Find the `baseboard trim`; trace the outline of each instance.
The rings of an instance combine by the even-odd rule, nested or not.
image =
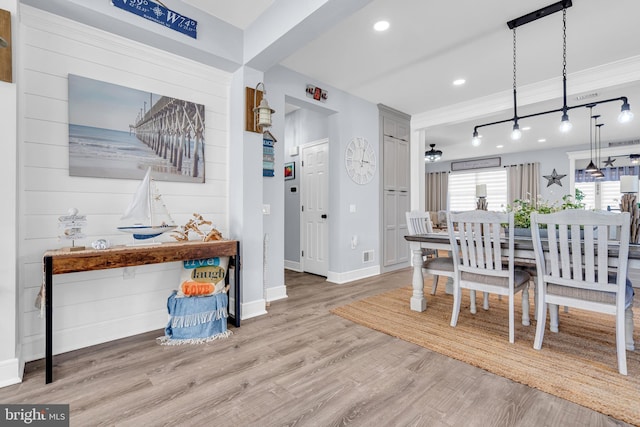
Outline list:
[[[299,262],[284,260],[284,268],[287,269],[298,272],[303,272],[301,268],[301,266]]]
[[[279,286],[277,287],[267,288],[266,291],[266,301],[269,302],[288,298],[288,296],[286,290],[286,286]]]
[[[265,308],[266,306],[266,301],[263,299],[258,300],[246,303],[241,303],[241,320],[244,320],[263,315],[268,313]]]
[[[340,273],[334,272],[328,272],[327,281],[338,284],[342,284],[361,279],[378,275],[380,274],[380,265],[373,266],[363,269]]]
[[[22,381],[23,370],[20,370],[20,365],[24,366],[24,363],[21,364],[19,358],[12,358],[0,362],[0,388],[16,384],[23,382]]]

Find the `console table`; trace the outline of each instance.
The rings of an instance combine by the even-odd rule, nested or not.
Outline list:
[[[59,274],[135,266],[225,256],[231,257],[234,265],[234,316],[230,316],[235,327],[240,327],[240,242],[233,240],[221,240],[207,242],[197,241],[160,243],[148,245],[128,246],[116,246],[108,249],[100,250],[91,249],[76,251],[65,249],[46,251],[43,258],[44,268],[45,292],[45,330],[46,338],[45,342],[46,374],[45,382],[50,384],[53,380],[53,275]]]

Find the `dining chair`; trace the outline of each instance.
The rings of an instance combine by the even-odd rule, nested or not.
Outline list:
[[[435,295],[437,288],[439,276],[444,276],[453,278],[454,273],[452,257],[438,257],[438,253],[436,249],[423,250],[423,259],[422,272],[434,276],[431,294]],[[432,233],[433,231],[429,213],[421,211],[411,211],[406,213],[407,230],[410,235]]]
[[[550,329],[554,332],[558,332],[558,304],[581,309],[614,315],[616,323],[616,340],[618,369],[621,375],[627,375],[626,350],[626,340],[633,347],[632,331],[633,327],[632,315],[625,320],[625,311],[631,312],[633,290],[627,280],[627,273],[630,232],[630,217],[628,212],[622,213],[574,209],[548,214],[531,213],[531,225],[537,271],[537,325],[533,348],[541,350],[548,307],[550,314]],[[618,247],[617,261],[615,266],[610,266],[608,248],[612,243]],[[543,245],[539,230],[546,225],[547,244]]]
[[[475,210],[463,212],[448,212],[447,222],[454,261],[454,304],[451,319],[451,326],[456,327],[460,309],[462,289],[476,290],[508,297],[509,326],[509,340],[512,344],[515,340],[515,295],[522,291],[522,325],[530,325],[528,290],[530,275],[526,271],[515,268],[514,253],[514,213]],[[509,232],[506,238],[508,253],[503,257],[501,242],[501,231],[503,224],[508,224]]]

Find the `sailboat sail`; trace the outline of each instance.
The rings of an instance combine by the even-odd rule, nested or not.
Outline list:
[[[152,238],[166,232],[174,230],[176,226],[167,209],[151,178],[151,168],[148,168],[147,173],[137,189],[132,200],[121,219],[126,220],[130,225],[118,227],[118,230],[133,234],[134,238],[139,240]]]
[[[121,219],[123,220],[130,219],[137,222],[151,224],[151,217],[152,213],[151,209],[152,189],[150,176],[151,168],[148,168],[144,178],[134,194],[133,201],[130,203]]]

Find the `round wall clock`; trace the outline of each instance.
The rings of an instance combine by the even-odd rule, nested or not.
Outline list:
[[[367,184],[372,180],[377,167],[375,151],[369,142],[364,137],[354,137],[347,145],[345,153],[345,164],[347,173],[352,180],[358,184]]]

